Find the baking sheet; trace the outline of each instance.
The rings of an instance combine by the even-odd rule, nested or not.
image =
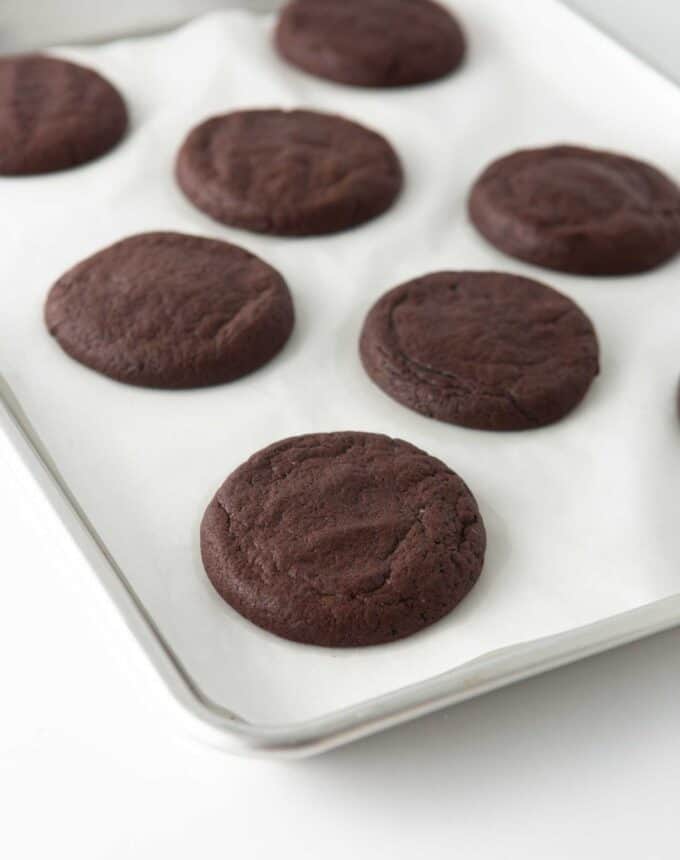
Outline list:
[[[239,12],[213,13],[170,35],[58,53],[99,69],[124,91],[131,109],[131,130],[124,144],[102,161],[55,176],[3,180],[0,312],[0,367],[73,491],[169,644],[206,697],[248,720],[270,726],[313,718],[439,674],[500,648],[562,633],[680,592],[680,535],[676,529],[680,450],[673,395],[680,366],[680,261],[645,276],[598,280],[546,273],[503,256],[484,243],[466,221],[464,202],[470,183],[488,160],[513,148],[562,141],[609,147],[650,159],[680,179],[680,97],[674,88],[552,0],[461,0],[455,4],[470,38],[469,60],[462,72],[439,84],[390,93],[350,90],[310,78],[280,63],[269,44],[273,20]],[[355,428],[403,437],[439,457],[461,473],[478,497],[490,539],[484,573],[473,593],[450,617],[409,640],[369,649],[326,650],[284,642],[250,625],[215,596],[200,567],[198,528],[203,510],[220,481],[251,452],[284,435]],[[364,375],[355,349],[363,315],[379,294],[402,280],[439,268],[490,268],[525,273],[548,282],[580,302],[599,330],[603,370],[581,408],[556,426],[521,434],[491,434],[443,425],[412,413],[384,396]],[[265,258],[283,272],[293,292],[298,319],[294,337],[279,358],[256,374],[228,386],[199,392],[154,392],[120,386],[71,362],[44,332],[41,305],[52,281],[80,258],[132,232],[169,228],[235,241]],[[383,131],[401,153],[408,182],[397,207],[374,223],[342,235],[302,240],[261,237],[222,227],[193,210],[171,179],[175,152],[188,128],[212,113],[255,106],[312,107],[342,113]]]

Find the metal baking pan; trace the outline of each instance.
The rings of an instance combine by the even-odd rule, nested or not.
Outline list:
[[[460,0],[455,4],[471,41],[468,67],[444,83],[386,97],[314,81],[287,69],[269,52],[270,21],[241,12],[212,14],[168,35],[59,51],[103,70],[129,97],[133,130],[120,148],[99,163],[53,177],[3,180],[6,207],[0,225],[8,241],[0,271],[5,286],[0,302],[0,423],[13,464],[44,495],[131,629],[130,647],[142,647],[195,731],[218,748],[290,757],[316,753],[532,675],[673,626],[680,621],[679,543],[673,517],[679,432],[673,406],[675,344],[679,341],[678,262],[642,278],[601,282],[543,273],[502,257],[479,240],[464,218],[464,194],[478,167],[513,146],[568,138],[639,153],[673,170],[680,145],[680,97],[674,87],[556,1],[530,0],[508,6],[488,0]],[[411,639],[378,648],[330,650],[288,644],[254,628],[221,603],[205,580],[197,553],[197,529],[203,507],[228,471],[265,443],[292,433],[349,427],[400,435],[447,461],[467,479],[479,498],[489,531],[489,555],[479,587],[449,618]],[[603,374],[584,406],[558,426],[525,434],[482,434],[429,421],[389,401],[363,377],[354,345],[363,314],[376,296],[401,278],[461,261],[468,267],[528,272],[576,298],[595,320],[603,345]],[[221,389],[179,393],[132,390],[99,377],[64,357],[42,328],[41,305],[50,283],[76,260],[121,236],[147,229],[176,229],[231,239],[260,254],[285,272],[299,311],[298,330],[279,360],[252,377]],[[183,131],[212,111],[248,104],[299,103],[342,112],[385,130],[404,158],[409,186],[394,213],[347,235],[297,243],[225,230],[194,211],[173,187],[170,165]],[[647,120],[650,103],[660,112],[653,137]],[[124,32],[135,21],[127,18],[105,32]]]

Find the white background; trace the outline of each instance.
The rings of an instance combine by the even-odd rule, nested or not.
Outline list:
[[[103,618],[101,603],[84,601],[77,581],[84,573],[62,562],[34,527],[33,498],[22,495],[14,478],[1,471],[0,510],[0,856],[12,858],[231,857],[345,857],[349,851],[359,856],[507,858],[676,858],[680,792],[680,631],[675,631],[488,696],[308,762],[280,763],[231,758],[200,746],[168,720],[154,677],[143,660],[120,659],[126,633],[121,623]],[[579,5],[668,69],[668,32],[680,32],[680,13],[672,28],[672,1],[638,4],[607,0],[579,0]],[[638,21],[631,17],[636,5],[648,13]]]

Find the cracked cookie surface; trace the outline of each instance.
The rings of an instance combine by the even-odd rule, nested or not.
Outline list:
[[[622,155],[579,147],[563,145],[515,152],[492,163],[475,182],[469,198],[469,213],[472,221],[484,237],[503,252],[542,267],[578,274],[595,275],[622,275],[640,272],[656,267],[680,251],[680,188],[652,165]]]
[[[295,641],[326,646],[357,646],[383,643],[408,636],[444,617],[468,594],[482,570],[486,534],[476,502],[464,482],[443,463],[410,444],[380,435],[352,431],[292,437],[259,451],[227,478],[206,510],[201,527],[201,551],[205,570],[218,593],[238,612],[265,630]]]
[[[278,50],[286,60],[311,74],[345,84],[370,87],[398,87],[428,82],[448,75],[461,63],[465,50],[465,40],[460,27],[452,15],[437,3],[426,0],[293,0],[281,11],[275,37]]]
[[[108,81],[92,70],[60,59],[41,55],[23,55],[0,59],[0,175],[22,175],[47,173],[73,167],[97,158],[113,148],[124,135],[127,125],[127,112],[122,97]]]
[[[360,356],[370,378],[392,398],[416,411],[439,420],[479,429],[498,430],[525,430],[557,421],[581,401],[598,371],[598,341],[590,320],[571,299],[536,281],[514,275],[486,272],[438,272],[410,281],[384,294],[368,313],[360,339]]]
[[[295,321],[291,295],[281,275],[265,262],[241,248],[225,242],[175,233],[144,233],[124,239],[79,263],[56,282],[47,298],[44,317],[48,328],[65,352],[83,364],[123,383],[160,388],[192,388],[229,382],[260,367],[276,355],[288,339]]]
[[[292,236],[318,235],[344,230],[376,217],[391,206],[402,188],[402,170],[396,153],[382,136],[342,117],[305,110],[247,110],[210,118],[190,132],[179,152],[176,165],[176,177],[181,188],[194,205],[218,221],[251,231]]]

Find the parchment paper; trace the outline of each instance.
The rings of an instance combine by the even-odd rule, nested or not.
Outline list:
[[[122,88],[131,109],[131,129],[124,143],[106,158],[82,168],[45,177],[1,179],[0,365],[63,474],[176,652],[208,696],[248,719],[272,724],[316,716],[442,672],[498,648],[565,631],[677,593],[680,589],[680,433],[674,410],[675,387],[680,368],[680,259],[646,276],[597,280],[543,272],[503,256],[481,240],[467,221],[464,204],[469,185],[489,160],[514,148],[565,141],[613,148],[657,163],[680,180],[680,96],[675,88],[552,0],[460,0],[454,5],[470,38],[466,67],[443,82],[401,91],[362,91],[319,81],[284,65],[271,47],[272,18],[234,11],[212,14],[168,35],[57,53],[95,67]],[[463,476],[479,499],[490,540],[484,572],[472,594],[445,620],[409,640],[369,649],[328,650],[288,643],[249,625],[216,596],[202,571],[197,530],[205,506],[225,476],[255,450],[286,435],[340,429],[374,430],[407,439],[442,459]],[[365,377],[357,355],[357,338],[365,312],[384,290],[408,278],[442,268],[501,269],[535,276],[574,298],[594,320],[602,348],[602,372],[582,406],[556,426],[519,434],[493,434],[457,428],[414,414],[389,399]],[[130,388],[108,380],[68,359],[44,330],[41,305],[52,282],[79,259],[126,235],[160,228],[230,239],[259,254],[284,273],[295,299],[298,323],[291,342],[274,363],[238,382],[208,391],[169,393]],[[305,106],[344,114],[386,133],[404,159],[406,191],[390,214],[342,235],[300,240],[263,237],[222,227],[195,210],[174,185],[174,155],[188,129],[211,114],[249,106]]]

